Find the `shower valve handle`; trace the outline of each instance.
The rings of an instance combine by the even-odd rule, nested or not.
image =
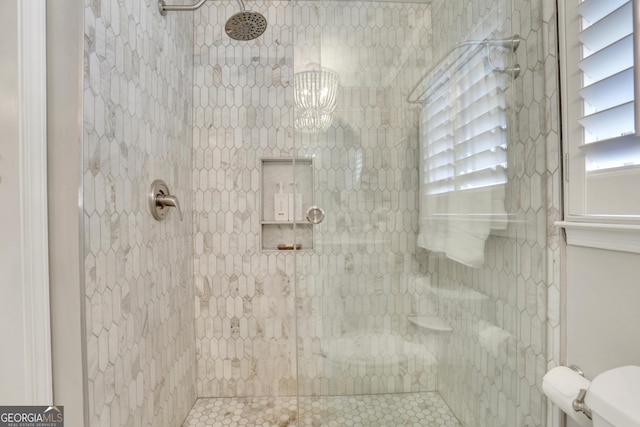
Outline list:
[[[152,184],[148,194],[149,207],[152,215],[156,220],[160,221],[165,219],[169,212],[168,206],[177,208],[181,221],[184,219],[181,211],[180,204],[176,196],[170,194],[169,190],[165,182],[161,180],[155,180]]]
[[[163,207],[173,207],[177,208],[181,222],[183,220],[183,216],[181,210],[179,202],[176,196],[170,195],[159,194],[156,198],[156,203]]]

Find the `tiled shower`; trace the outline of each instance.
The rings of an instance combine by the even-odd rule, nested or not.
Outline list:
[[[263,399],[268,407],[281,407],[304,425],[304,405],[311,405],[314,416],[346,406],[342,403],[309,403],[305,399],[341,397],[397,400],[414,395],[450,410],[462,426],[551,425],[540,390],[542,374],[557,361],[557,244],[554,230],[546,225],[558,214],[557,137],[557,97],[554,79],[545,78],[545,67],[555,67],[554,10],[547,1],[382,1],[246,0],[247,9],[263,13],[270,25],[259,39],[241,42],[230,39],[223,31],[225,20],[239,10],[236,1],[210,0],[196,12],[171,12],[161,18],[154,0],[85,0],[85,69],[83,177],[88,408],[91,425],[180,425],[196,402],[195,413],[215,412],[215,398]],[[418,247],[419,109],[405,99],[423,75],[461,41],[506,36],[518,33],[524,39],[514,58],[523,68],[508,90],[509,113],[508,180],[505,205],[511,217],[508,229],[493,233],[486,242],[484,266],[470,268]],[[264,250],[262,217],[263,159],[310,159],[313,166],[313,200],[328,213],[325,221],[314,228],[313,247],[295,251]],[[325,133],[309,134],[294,131],[293,74],[320,65],[340,74],[338,104],[331,127]],[[163,178],[182,205],[184,221],[173,213],[163,222],[152,220],[145,197],[150,183]],[[430,332],[415,325],[408,317],[437,314],[451,331]]]
[[[435,388],[434,366],[419,358],[410,360],[415,372],[405,376],[388,372],[375,379],[344,370],[329,373],[323,363],[332,341],[346,334],[370,330],[394,330],[408,337],[411,333],[406,317],[421,303],[418,289],[410,283],[421,268],[415,252],[417,182],[415,112],[406,104],[395,84],[409,85],[430,56],[427,37],[408,51],[402,50],[402,39],[383,45],[373,40],[350,41],[348,33],[337,37],[342,27],[335,17],[350,14],[353,28],[370,28],[372,17],[395,14],[400,20],[415,20],[415,31],[428,32],[430,15],[425,5],[337,3],[322,5],[312,1],[291,5],[287,2],[253,3],[272,23],[258,43],[239,44],[219,32],[235,5],[209,3],[196,21],[195,98],[202,101],[195,109],[195,138],[196,230],[196,327],[199,371],[198,388],[200,396],[256,396],[319,392],[323,390],[352,394],[419,391]],[[260,250],[260,159],[275,157],[313,158],[315,203],[328,212],[326,221],[315,228],[315,249],[294,254]],[[358,58],[356,62],[334,65],[342,80],[333,126],[323,135],[306,135],[294,132],[291,125],[294,71],[310,63],[326,62],[321,52],[341,49],[341,58]],[[410,58],[396,75],[389,69],[403,54]],[[237,55],[233,63],[227,60],[229,51]],[[206,34],[214,34],[212,42],[206,43]],[[239,129],[230,122],[235,115]]]

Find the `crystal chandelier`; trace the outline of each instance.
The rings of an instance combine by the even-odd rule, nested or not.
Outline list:
[[[339,80],[338,74],[329,70],[324,69],[322,70],[314,70],[301,72],[294,74],[294,91],[295,113],[294,125],[297,130],[310,133],[318,133],[326,131],[332,123],[333,115],[336,105],[336,97]]]

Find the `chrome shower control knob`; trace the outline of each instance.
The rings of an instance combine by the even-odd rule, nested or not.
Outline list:
[[[306,217],[308,221],[312,224],[317,224],[321,223],[324,219],[325,217],[325,213],[320,207],[316,206],[311,206],[306,212]]]

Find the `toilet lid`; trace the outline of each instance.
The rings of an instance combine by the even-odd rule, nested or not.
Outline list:
[[[596,377],[591,383],[586,394],[585,403],[593,412],[615,426],[640,427],[640,366],[625,366],[604,372]]]

